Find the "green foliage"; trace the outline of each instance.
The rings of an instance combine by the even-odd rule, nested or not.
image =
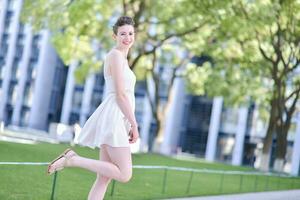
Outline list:
[[[35,31],[38,31],[45,28],[50,30],[52,34],[52,41],[56,50],[66,65],[68,65],[73,61],[80,61],[81,64],[76,73],[76,77],[77,81],[82,82],[89,73],[95,71],[95,69],[100,70],[102,59],[98,57],[100,47],[93,49],[93,43],[101,42],[101,48],[106,47],[111,45],[111,41],[107,38],[111,35],[106,33],[109,28],[109,20],[114,10],[109,8],[115,7],[117,1],[111,1],[101,0],[103,1],[85,0],[73,1],[67,0],[63,1],[59,0],[49,1],[44,0],[32,1],[28,0],[24,2],[24,6],[22,12],[22,21],[31,23]]]
[[[223,9],[214,7],[215,11],[215,17],[213,23],[206,30],[206,36],[197,38],[197,36],[184,38],[188,40],[196,41],[193,43],[188,43],[187,47],[196,54],[199,52],[198,45],[203,49],[202,52],[212,57],[214,63],[211,70],[197,70],[198,74],[198,79],[194,72],[192,78],[187,75],[187,79],[197,79],[206,82],[195,86],[190,87],[193,92],[201,91],[206,93],[210,96],[225,96],[225,102],[232,105],[237,104],[249,103],[249,100],[255,101],[263,108],[270,108],[269,104],[273,91],[276,90],[272,70],[274,66],[272,62],[265,57],[260,50],[261,47],[266,55],[273,61],[277,59],[278,55],[274,46],[279,38],[277,34],[278,30],[281,31],[280,42],[280,51],[282,51],[282,56],[291,71],[283,75],[282,81],[289,82],[289,92],[294,90],[298,87],[297,81],[299,76],[293,74],[292,66],[300,56],[299,49],[300,34],[299,29],[299,24],[300,16],[298,11],[300,7],[299,1],[245,1],[236,0],[232,1],[223,1],[222,5]],[[284,72],[284,63],[279,60],[278,69],[278,74]],[[204,37],[208,40],[202,41]],[[201,86],[202,89],[196,88]],[[204,81],[202,77],[206,77]],[[207,72],[207,75],[202,74]]]
[[[194,64],[188,64],[184,73],[185,77],[189,77],[186,79],[187,85],[187,91],[193,93],[197,95],[205,95],[206,93],[204,84],[208,81],[210,75],[211,77],[212,73],[212,69],[210,65],[210,63],[205,63],[204,66],[200,67],[198,67]]]
[[[96,68],[100,68],[103,58],[101,52],[107,52],[115,42],[111,39],[112,25],[118,16],[126,14],[133,17],[136,23],[136,42],[130,54],[130,61],[139,79],[144,79],[150,71],[154,71],[153,52],[163,67],[178,67],[183,60],[190,58],[180,56],[179,52],[187,50],[194,55],[208,55],[214,60],[212,64],[207,63],[200,67],[188,65],[184,74],[186,79],[188,90],[195,94],[206,94],[210,96],[223,96],[226,104],[235,105],[246,104],[254,100],[263,109],[267,111],[270,107],[270,100],[274,91],[274,74],[272,74],[273,64],[270,60],[275,61],[278,57],[278,52],[273,46],[279,42],[283,59],[288,63],[289,73],[283,75],[282,80],[288,83],[287,93],[295,90],[299,84],[299,76],[293,74],[292,66],[295,61],[300,58],[299,46],[300,38],[300,3],[296,0],[279,1],[275,0],[248,1],[244,0],[175,0],[159,0],[154,3],[150,0],[125,1],[115,0],[92,0],[64,1],[58,0],[48,1],[44,0],[34,1],[26,0],[23,12],[23,20],[31,22],[36,29],[48,28],[52,31],[54,47],[67,65],[73,60],[79,61],[81,64],[76,73],[77,80],[83,81],[86,76]],[[283,73],[285,67],[283,62],[279,61],[277,74]],[[92,48],[92,44],[95,40],[98,44],[97,48]]]
[[[170,53],[174,59],[169,60],[170,65],[176,66],[179,63],[176,49],[195,44],[194,41],[188,41],[188,35],[199,38],[200,33],[206,36],[210,34],[209,29],[200,31],[208,22],[210,18],[207,11],[207,7],[211,9],[216,5],[223,5],[217,1],[212,2],[208,0],[203,1],[201,5],[193,6],[198,1],[181,0],[173,1],[175,0],[155,1],[148,0],[138,1],[102,0],[81,0],[75,1],[67,0],[63,1],[59,0],[48,1],[44,0],[34,1],[25,0],[22,15],[23,22],[30,22],[36,30],[47,28],[51,30],[53,43],[57,51],[67,66],[73,60],[80,62],[83,68],[90,64],[97,65],[99,60],[103,60],[103,57],[96,55],[100,52],[107,52],[112,46],[114,42],[111,37],[112,33],[112,25],[118,16],[126,14],[133,17],[136,23],[137,41],[131,53],[131,63],[135,63],[136,72],[138,72],[138,78],[144,78],[146,70],[153,70],[152,62],[152,53],[153,49],[168,48]],[[91,71],[87,69],[80,69],[81,74],[79,79],[83,79]],[[99,43],[99,48],[93,49],[92,44],[95,40]],[[164,53],[158,56],[163,59]],[[202,43],[205,44],[205,39],[202,39]],[[170,47],[163,47],[168,44]],[[171,46],[176,42],[176,46]]]

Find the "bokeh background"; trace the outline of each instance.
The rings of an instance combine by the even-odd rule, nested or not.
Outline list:
[[[246,166],[251,170],[259,170],[263,172],[274,172],[290,176],[299,176],[300,170],[300,20],[300,2],[296,0],[265,0],[257,1],[235,0],[157,0],[36,0],[0,0],[0,138],[3,149],[9,148],[18,155],[21,151],[13,151],[17,146],[11,146],[6,142],[12,142],[36,144],[41,142],[67,144],[73,145],[84,123],[101,102],[105,95],[105,87],[102,68],[105,55],[114,45],[112,38],[112,26],[119,16],[126,15],[133,17],[135,23],[136,41],[129,54],[128,61],[138,79],[135,92],[136,98],[136,112],[140,133],[140,139],[132,148],[132,152],[143,155],[156,153],[169,156],[193,159],[200,159],[204,162],[218,162],[235,166]],[[15,161],[6,157],[3,152],[0,161]]]

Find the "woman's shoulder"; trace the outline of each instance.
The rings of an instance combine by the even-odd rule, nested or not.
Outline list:
[[[110,66],[122,66],[123,68],[124,64],[124,61],[122,53],[118,50],[114,49],[111,49],[107,54],[105,60],[105,65]]]
[[[122,56],[123,57],[121,52],[119,50],[112,48],[114,49],[112,49],[107,53],[106,58],[106,59],[110,60],[111,59],[118,59],[122,60]]]

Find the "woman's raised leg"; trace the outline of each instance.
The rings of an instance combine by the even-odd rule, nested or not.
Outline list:
[[[77,155],[72,157],[67,161],[66,166],[67,167],[78,167],[83,168],[101,175],[122,182],[127,182],[130,180],[132,173],[132,163],[130,147],[113,147],[104,144],[100,147],[105,149],[108,154],[111,161],[112,162],[91,159],[83,157]],[[63,157],[61,160],[64,159]]]

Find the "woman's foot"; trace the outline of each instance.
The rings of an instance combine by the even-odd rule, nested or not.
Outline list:
[[[55,159],[48,165],[48,167],[47,171],[48,175],[50,175],[57,171],[59,171],[63,169],[67,166],[67,162],[74,156],[78,156],[77,155],[72,149],[67,149]]]

